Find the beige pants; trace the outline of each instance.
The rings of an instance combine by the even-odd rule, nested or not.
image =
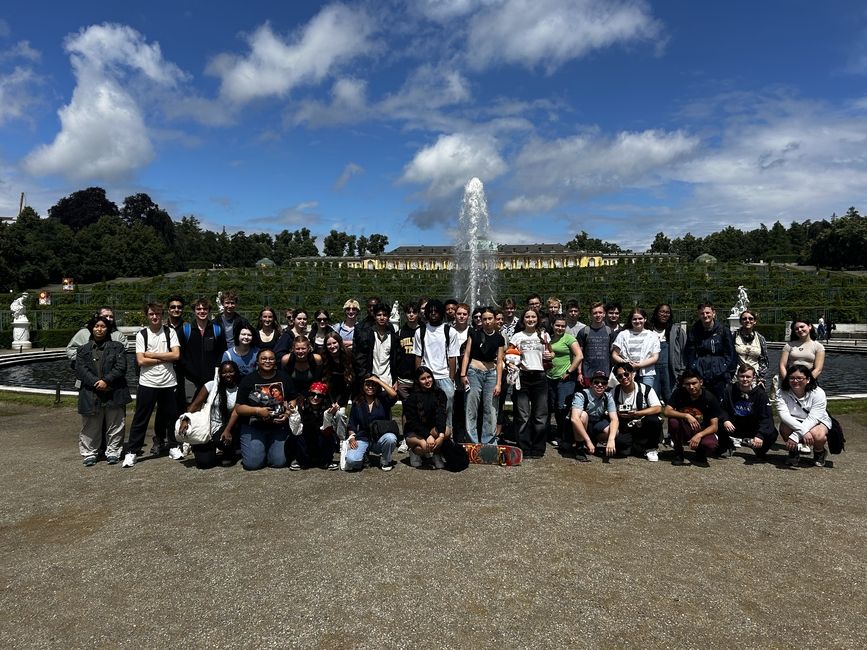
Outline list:
[[[105,426],[107,445],[106,456],[120,456],[122,451],[125,427],[125,406],[109,406],[104,408],[98,408],[96,414],[89,416],[82,416],[82,425],[79,444],[80,454],[84,457],[97,454],[101,443],[103,426]]]

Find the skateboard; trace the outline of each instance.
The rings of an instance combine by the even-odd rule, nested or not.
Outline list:
[[[484,444],[476,443],[464,443],[463,446],[466,450],[469,458],[469,462],[475,464],[497,464],[503,466],[513,466],[520,465],[522,461],[522,450],[518,447],[507,445]]]

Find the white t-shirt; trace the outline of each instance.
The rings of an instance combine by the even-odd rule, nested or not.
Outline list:
[[[450,326],[448,346],[445,341],[444,324],[437,326],[425,324],[424,351],[422,355],[421,333],[422,327],[417,328],[413,340],[413,354],[422,358],[422,365],[426,366],[431,369],[434,379],[449,379],[448,357],[459,357],[460,351],[457,334],[454,327]]]
[[[212,435],[218,433],[223,424],[219,407],[219,395],[215,395],[211,410],[211,431]],[[226,389],[226,396],[227,412],[231,413],[236,403],[236,399],[238,390],[238,386]],[[215,383],[213,380],[205,384],[205,388],[210,397],[211,391],[215,390]]]
[[[644,329],[637,334],[628,329],[620,332],[615,339],[612,348],[618,348],[621,356],[633,362],[641,361],[661,351],[659,336],[651,330]],[[655,367],[652,365],[638,369],[639,376],[655,376]]]
[[[637,400],[638,392],[646,389],[633,381],[633,390],[629,393],[621,389],[615,393],[619,393],[617,403],[627,405],[631,411],[637,410]],[[661,406],[661,403],[653,388],[647,387],[647,397],[643,399],[643,404],[642,408]],[[614,390],[611,394],[615,394]]]
[[[390,385],[393,383],[390,364],[391,344],[391,336],[386,332],[385,338],[380,338],[378,331],[374,329],[374,348],[372,358],[372,373],[381,380]]]
[[[521,351],[521,362],[523,370],[534,371],[539,371],[543,370],[543,359],[542,355],[545,348],[545,344],[550,340],[548,333],[544,331],[538,333],[528,334],[524,331],[520,331],[512,336],[509,343]]]
[[[173,362],[162,362],[152,366],[141,366],[138,385],[153,388],[169,388],[177,385]],[[157,334],[148,328],[147,348],[141,330],[137,333],[135,343],[135,353],[154,352],[169,352],[174,347],[180,347],[176,332],[171,327],[167,328],[169,333],[169,341],[166,341],[165,328],[161,326]]]

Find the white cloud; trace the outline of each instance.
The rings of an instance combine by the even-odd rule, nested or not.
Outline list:
[[[211,61],[207,71],[221,78],[221,96],[231,101],[242,104],[261,97],[283,96],[300,84],[318,83],[331,74],[341,64],[368,53],[373,46],[370,40],[375,25],[362,9],[352,9],[340,4],[334,4],[325,8],[310,21],[301,32],[285,40],[276,34],[267,22],[248,37],[249,53],[242,57],[230,54],[220,54]]]
[[[517,214],[536,213],[544,213],[549,211],[558,205],[559,201],[557,197],[546,195],[529,196],[521,195],[507,201],[504,206],[504,211],[507,213]]]
[[[491,137],[483,135],[457,133],[446,135],[441,135],[435,143],[418,151],[413,159],[405,168],[401,181],[406,183],[427,184],[426,195],[431,198],[444,197],[463,187],[467,180],[475,176],[487,181],[491,180],[503,174],[508,167],[497,149],[496,141]]]
[[[411,5],[420,13],[430,19],[440,22],[445,22],[471,13],[484,3],[480,0],[417,0]]]
[[[36,102],[33,87],[40,81],[33,70],[27,67],[16,66],[9,74],[0,73],[0,126],[9,121],[26,117],[29,107]]]
[[[11,47],[7,49],[0,51],[0,62],[15,59],[24,59],[33,62],[38,61],[41,57],[41,53],[37,50],[33,48],[27,40],[22,40]]]
[[[148,44],[137,30],[121,25],[103,24],[88,27],[67,38],[65,48],[69,53],[77,83],[70,103],[58,111],[62,127],[52,143],[38,147],[27,156],[24,162],[26,169],[33,174],[59,174],[73,180],[122,178],[151,161],[154,154],[142,110],[128,86],[139,80],[147,87],[173,87],[186,76],[176,65],[163,60],[158,43]]]
[[[581,58],[593,50],[638,41],[658,42],[662,30],[660,22],[653,18],[647,3],[640,0],[503,0],[489,5],[471,17],[467,38],[467,56],[472,68],[483,69],[502,63],[520,64],[531,68],[541,64],[550,71],[569,60]]]
[[[356,163],[350,162],[345,167],[339,178],[334,184],[335,189],[342,189],[353,176],[363,173],[364,169]]]

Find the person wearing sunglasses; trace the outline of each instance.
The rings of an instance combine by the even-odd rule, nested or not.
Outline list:
[[[596,370],[590,380],[590,388],[584,388],[575,393],[570,414],[576,445],[576,457],[579,462],[588,462],[598,446],[607,458],[616,454],[616,442],[619,426],[617,410],[612,394],[607,391],[608,383],[608,373]]]
[[[614,367],[613,372],[618,385],[614,388],[612,395],[617,409],[619,426],[615,444],[618,453],[631,454],[644,457],[651,462],[658,462],[658,453],[657,449],[662,429],[660,414],[662,410],[661,403],[653,388],[645,383],[636,382],[636,371],[633,364],[626,362],[618,362]]]
[[[286,456],[293,459],[289,465],[291,471],[317,467],[331,471],[339,469],[339,464],[333,459],[338,447],[332,419],[340,407],[336,402],[332,404],[329,398],[327,384],[317,381],[310,385],[304,401],[298,406],[301,420],[301,429],[298,435],[288,436],[286,444]]]
[[[334,330],[330,324],[330,314],[324,309],[321,308],[316,310],[312,324],[308,336],[315,352],[321,355],[324,350],[325,339],[326,335]]]
[[[766,378],[768,366],[768,355],[765,337],[756,331],[757,317],[754,311],[746,309],[739,316],[740,326],[734,333],[734,345],[738,366],[747,365],[754,369],[754,381],[762,386],[766,386]]]
[[[334,329],[340,336],[346,348],[351,350],[353,345],[353,339],[360,307],[359,302],[352,297],[343,304],[344,318]]]

